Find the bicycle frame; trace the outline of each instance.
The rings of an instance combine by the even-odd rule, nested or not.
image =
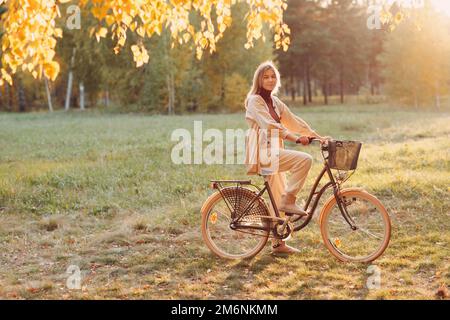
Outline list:
[[[304,223],[293,228],[293,232],[301,230],[308,225],[312,218],[323,193],[329,188],[332,187],[334,196],[341,213],[347,223],[348,223],[352,230],[356,230],[357,228],[354,222],[349,215],[343,202],[339,196],[340,185],[336,181],[330,168],[327,161],[328,157],[326,157],[322,154],[324,161],[324,166],[316,179],[314,184],[310,191],[309,195],[304,207],[304,211],[307,213]],[[261,189],[255,186],[259,191],[239,216],[235,217],[230,225],[233,229],[238,228],[261,229],[253,226],[242,226],[236,227],[235,224],[249,211],[253,208],[253,203],[267,191],[269,196],[270,201],[275,213],[275,217],[285,225],[290,222],[294,223],[306,216],[301,216],[290,219],[296,214],[286,214],[288,218],[286,219],[281,218],[268,182],[265,178],[264,187]],[[254,186],[249,180],[244,181],[234,180],[211,180],[215,184],[220,184],[220,182],[234,182],[242,184],[246,184]],[[319,191],[316,191],[325,173],[327,173],[329,180]],[[233,211],[226,201],[221,189],[218,185],[214,185],[214,189],[218,189],[224,199],[231,213]],[[312,205],[312,208],[308,209]]]
[[[339,191],[339,187],[334,178],[330,168],[328,166],[326,162],[325,165],[316,179],[314,184],[310,192],[307,200],[305,204],[304,209],[307,213],[305,221],[300,225],[295,227],[293,231],[298,231],[302,229],[309,224],[313,216],[322,195],[329,187],[333,187],[333,190],[336,198]],[[264,188],[259,192],[258,196],[260,196],[267,190],[276,217],[280,217],[280,214],[275,202],[273,195],[268,182],[264,180]],[[318,192],[316,191],[320,182],[325,174],[327,172],[330,181],[325,184]],[[290,222],[296,222],[303,217],[297,217]],[[312,206],[310,210],[308,209],[312,202]],[[247,210],[244,210],[244,215]]]

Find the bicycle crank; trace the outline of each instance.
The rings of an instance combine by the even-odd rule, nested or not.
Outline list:
[[[273,230],[274,237],[277,238],[284,240],[285,240],[290,237],[294,229],[294,227],[292,223],[290,222],[283,222],[279,221],[278,223],[274,225]]]

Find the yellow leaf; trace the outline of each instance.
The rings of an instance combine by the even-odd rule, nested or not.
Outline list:
[[[341,245],[341,240],[339,238],[335,238],[334,241],[335,247],[339,248]]]
[[[131,49],[133,53],[138,52],[139,52],[139,47],[137,45],[133,45],[132,44]]]
[[[189,33],[185,33],[183,36],[183,38],[186,44],[190,39],[191,37]]]
[[[7,73],[5,69],[2,68],[1,70],[2,78],[7,81],[11,86],[12,84],[12,77],[8,74],[10,73]]]
[[[145,37],[145,29],[141,26],[137,28],[136,31],[139,36],[144,37]]]
[[[102,37],[106,37],[108,31],[107,28],[103,27],[99,30],[99,31],[100,36]]]
[[[125,37],[122,36],[118,41],[118,45],[123,46],[124,46],[126,40]]]
[[[148,63],[149,59],[149,56],[146,49],[142,47],[142,59],[144,63]]]
[[[122,22],[127,26],[129,26],[132,20],[132,17],[129,15],[125,13],[124,14],[122,18]]]
[[[203,52],[202,49],[199,47],[197,47],[196,50],[196,57],[199,61],[202,57]]]
[[[213,225],[214,224],[217,222],[218,217],[217,212],[213,212],[210,217],[210,221]]]
[[[115,21],[114,17],[111,15],[107,15],[105,18],[105,20],[108,26],[112,25]]]
[[[208,40],[207,39],[203,37],[200,41],[200,44],[203,49],[204,49],[206,48],[208,44]]]
[[[62,29],[60,28],[55,28],[54,31],[56,37],[62,38]]]
[[[230,26],[232,22],[232,18],[230,16],[226,16],[225,18],[224,16],[224,24],[228,27]]]
[[[60,68],[59,64],[55,61],[51,61],[51,62],[44,64],[44,73],[47,77],[53,81],[55,80],[59,72]]]

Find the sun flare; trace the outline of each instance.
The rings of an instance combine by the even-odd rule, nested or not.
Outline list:
[[[449,16],[450,16],[450,0],[431,0],[431,1],[433,5],[436,9],[437,10]]]

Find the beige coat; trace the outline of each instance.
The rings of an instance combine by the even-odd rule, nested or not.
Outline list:
[[[277,114],[280,118],[281,123],[277,123],[272,117],[269,112],[268,106],[260,95],[254,95],[250,96],[246,104],[246,114],[245,118],[250,128],[247,133],[246,138],[246,149],[245,162],[248,175],[263,174],[268,174],[263,169],[269,165],[266,163],[262,163],[260,158],[261,146],[270,145],[271,137],[271,133],[273,129],[277,130],[279,141],[278,148],[284,149],[284,145],[283,141],[289,132],[305,136],[318,136],[316,132],[310,128],[306,122],[291,112],[289,108],[276,96],[272,96],[273,100],[273,105]]]

